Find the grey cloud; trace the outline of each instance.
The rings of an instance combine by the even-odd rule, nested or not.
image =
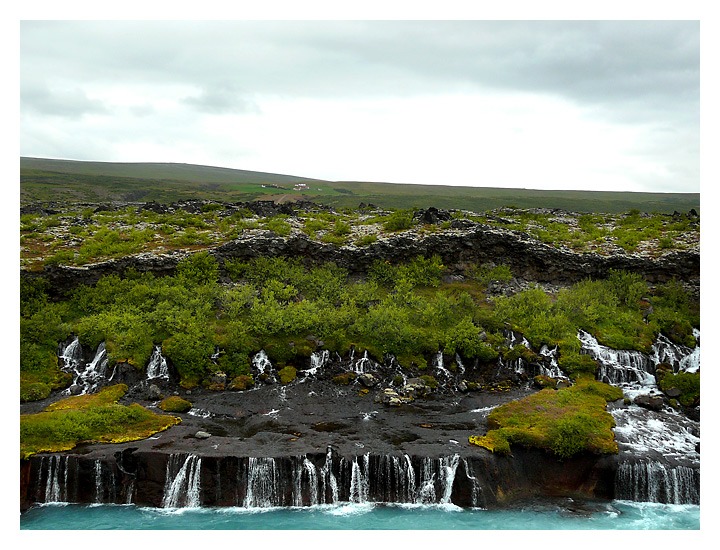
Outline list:
[[[212,114],[260,114],[261,111],[257,103],[245,97],[232,85],[207,86],[199,95],[185,97],[181,102],[202,112]]]
[[[76,119],[88,114],[108,114],[109,110],[102,101],[89,98],[83,90],[77,87],[68,88],[52,89],[42,84],[26,84],[21,89],[21,112],[34,112],[39,114]]]

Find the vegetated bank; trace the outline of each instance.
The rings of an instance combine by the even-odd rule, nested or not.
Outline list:
[[[57,400],[63,388],[85,393],[119,381],[131,387],[122,400],[154,405],[177,391],[191,406],[180,424],[148,441],[118,447],[95,445],[60,462],[42,456],[23,464],[29,502],[42,497],[67,474],[115,481],[114,502],[131,495],[135,503],[167,504],[167,481],[197,476],[198,491],[187,485],[181,492],[206,504],[252,501],[254,476],[277,475],[277,482],[269,499],[281,504],[350,498],[383,498],[413,501],[450,499],[464,505],[497,505],[517,495],[553,490],[612,498],[619,462],[595,455],[614,452],[605,400],[615,401],[618,392],[597,380],[598,363],[578,339],[580,329],[594,335],[600,344],[650,356],[661,334],[677,349],[694,349],[698,327],[696,250],[678,250],[660,256],[573,252],[466,218],[451,218],[443,233],[424,223],[425,235],[406,233],[379,236],[377,242],[363,247],[258,232],[194,254],[119,259],[77,268],[55,267],[23,276],[21,291],[21,395],[25,412],[35,414]],[[546,411],[533,426],[513,425],[512,414],[501,415],[505,402],[532,394],[543,386],[553,387],[523,402]],[[683,395],[673,406],[667,393],[660,401],[692,416],[699,402],[690,383],[669,385]],[[470,444],[473,436],[494,438],[498,429],[512,458]],[[245,480],[233,495],[220,490],[226,477]],[[547,292],[517,274],[542,274]],[[698,377],[699,372],[677,372],[671,363],[668,376]],[[425,475],[434,480],[422,497],[419,480]],[[391,471],[392,481],[378,482],[379,471]],[[444,246],[445,256],[419,253]],[[490,477],[479,472],[490,465],[499,473]],[[518,243],[525,243],[526,256],[517,258]],[[571,468],[562,467],[557,458],[574,461]],[[372,420],[379,415],[386,424],[380,429]],[[625,263],[636,272],[611,268]],[[382,255],[396,250],[400,261]],[[208,468],[222,472],[214,482]],[[466,406],[452,405],[460,397]]]

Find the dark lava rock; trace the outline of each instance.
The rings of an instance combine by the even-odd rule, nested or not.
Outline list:
[[[662,410],[663,403],[663,399],[661,396],[641,395],[636,397],[633,402],[637,405],[651,410],[658,411]]]
[[[672,387],[665,390],[664,391],[664,392],[668,397],[673,398],[679,398],[682,393],[683,392],[679,389],[674,387]]]
[[[371,388],[377,385],[379,381],[376,377],[369,373],[365,373],[358,376],[358,380],[362,385],[366,387]]]
[[[154,384],[150,384],[147,388],[145,392],[145,399],[149,401],[156,401],[161,399],[162,393],[159,387]]]

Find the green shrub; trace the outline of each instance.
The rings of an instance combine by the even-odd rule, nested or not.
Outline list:
[[[292,228],[290,224],[281,218],[276,217],[270,219],[263,225],[263,229],[269,230],[274,232],[279,236],[287,236],[291,234]]]
[[[404,210],[399,210],[394,212],[388,216],[383,223],[383,230],[392,232],[409,229],[412,225],[412,213]]]
[[[369,234],[358,238],[355,242],[356,246],[361,247],[367,246],[377,241],[378,237],[373,234]]]
[[[661,376],[659,371],[657,374],[659,386],[661,390],[666,391],[671,388],[676,388],[680,390],[681,394],[677,399],[682,405],[690,407],[698,405],[700,400],[700,373],[692,373],[680,372],[676,374],[668,373],[663,373]]]

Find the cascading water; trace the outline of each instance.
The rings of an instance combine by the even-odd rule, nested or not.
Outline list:
[[[441,457],[439,460],[441,491],[440,503],[445,504],[450,503],[453,485],[459,462],[459,455],[457,453],[451,457]]]
[[[257,458],[251,457],[248,460],[248,468],[247,489],[243,506],[250,508],[265,508],[278,505],[280,497],[278,489],[280,477],[278,471],[274,458],[268,457]]]
[[[261,350],[253,356],[252,361],[252,366],[257,370],[259,374],[265,374],[270,375],[272,368],[272,364],[264,350]]]
[[[434,365],[436,369],[439,376],[445,379],[449,379],[453,376],[448,369],[444,365],[444,359],[442,351],[438,351],[434,361]]]
[[[68,502],[68,496],[67,492],[68,484],[68,456],[62,456],[52,455],[47,457],[41,457],[38,472],[37,486],[39,494],[38,500],[47,503]],[[43,473],[45,478],[44,492],[41,492]]]
[[[319,370],[325,366],[329,360],[330,356],[329,350],[323,350],[321,351],[317,351],[312,353],[310,357],[310,368],[305,371],[305,377],[316,376]]]
[[[543,359],[543,363],[540,368],[540,374],[546,376],[553,378],[568,378],[560,368],[557,360],[558,354],[558,347],[550,349],[545,344],[540,349],[539,354]]]
[[[106,376],[108,364],[108,359],[104,341],[99,346],[91,363],[82,370],[82,363],[78,362],[74,368],[76,375],[72,385],[63,393],[67,394],[83,394],[92,393],[96,391]]]
[[[321,496],[321,503],[325,504],[326,503],[334,504],[338,502],[339,498],[339,494],[337,480],[333,472],[333,464],[332,449],[329,447],[327,451],[325,464],[323,466],[321,470],[321,478],[322,483]]]
[[[162,349],[160,345],[155,345],[146,370],[148,380],[159,379],[169,380],[169,373],[166,359],[162,354]]]
[[[195,508],[201,506],[200,493],[201,458],[195,455],[184,455],[172,454],[167,461],[165,488],[162,503],[163,508]]]
[[[699,504],[699,423],[667,407],[660,411],[648,410],[635,405],[610,407],[610,411],[616,423],[614,430],[620,452],[615,484],[616,498],[621,499],[679,504]],[[659,394],[654,375],[655,366],[661,362],[670,363],[676,372],[685,368],[690,372],[699,371],[699,345],[693,350],[675,344],[660,334],[649,356],[633,350],[616,350],[601,345],[588,333],[580,331],[578,335],[583,351],[598,362],[598,379],[621,388],[627,397],[650,393]],[[699,339],[699,331],[694,332]]]
[[[369,454],[363,455],[363,464],[364,468],[361,468],[357,457],[354,458],[352,464],[350,494],[349,498],[350,502],[359,503],[365,503],[368,501],[369,485]]]
[[[369,351],[365,350],[362,358],[353,364],[353,369],[355,373],[359,374],[363,374],[367,372],[368,367],[371,367],[372,361],[368,356],[368,352]]]
[[[656,389],[653,364],[648,356],[640,352],[632,350],[618,350],[601,345],[591,334],[581,330],[577,335],[581,343],[581,352],[588,354],[598,363],[598,379],[609,384],[621,387],[625,389],[648,390]]]
[[[99,459],[95,461],[95,467],[94,471],[95,477],[95,489],[94,504],[102,504],[103,502],[104,491],[103,484],[102,467],[102,463]]]
[[[624,463],[619,465],[615,483],[615,497],[624,500],[677,504],[699,504],[699,471],[685,466],[670,467],[656,461],[642,461],[635,463]]]
[[[693,335],[696,339],[697,343],[694,349],[674,343],[665,336],[661,334],[653,345],[650,357],[655,364],[662,363],[667,363],[671,364],[675,373],[680,372],[694,373],[699,372],[700,366],[700,347],[699,343],[700,333],[699,329],[693,329]]]
[[[462,458],[462,464],[463,464],[466,476],[470,481],[472,486],[471,493],[471,507],[480,507],[485,505],[483,499],[482,488],[478,479],[474,476],[466,458]]]

